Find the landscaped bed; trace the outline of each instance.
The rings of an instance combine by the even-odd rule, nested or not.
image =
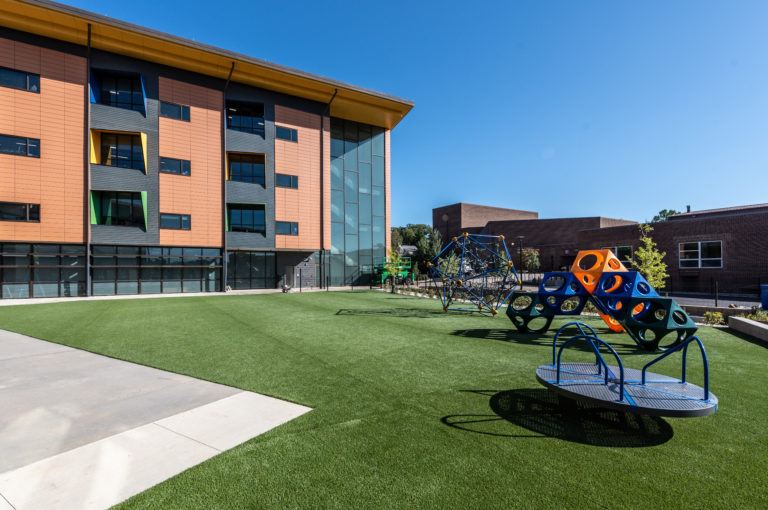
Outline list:
[[[147,365],[297,402],[315,408],[312,412],[210,460],[122,504],[126,508],[370,507],[385,508],[580,507],[633,508],[767,507],[768,499],[764,484],[768,470],[768,407],[766,400],[768,353],[766,348],[722,329],[703,327],[699,331],[710,359],[710,389],[721,401],[716,415],[697,419],[665,419],[633,416],[561,402],[536,383],[535,368],[551,361],[552,332],[538,336],[517,334],[506,317],[442,312],[437,301],[375,292],[331,292],[167,299],[88,301],[0,308],[0,328]],[[638,351],[627,335],[609,334],[591,317],[587,319],[618,351],[628,366],[640,367],[655,355]],[[679,376],[680,355],[654,366],[654,371]],[[690,381],[701,384],[701,364],[696,350],[690,350]],[[569,359],[590,359],[586,351],[575,349]]]

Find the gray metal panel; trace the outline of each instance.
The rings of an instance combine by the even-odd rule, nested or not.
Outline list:
[[[271,239],[267,236],[255,233],[239,232],[227,232],[227,244],[229,249],[256,249],[265,250],[274,248],[274,234]],[[270,221],[269,216],[267,214],[267,227],[269,230]],[[271,221],[273,226],[275,221]]]
[[[92,165],[91,184],[93,190],[114,191],[146,191],[150,185],[150,179],[140,170],[128,168],[122,168],[100,165]]]
[[[156,245],[160,243],[156,232],[145,232],[142,228],[136,227],[101,225],[91,225],[92,240],[92,244],[109,244],[132,245]]]
[[[275,209],[269,209],[269,204],[274,204],[274,190],[269,187],[265,187],[258,184],[234,181],[226,181],[226,188],[228,203],[263,203],[267,204],[267,218],[274,220],[273,214],[269,214]],[[267,231],[268,236],[275,236],[270,230],[268,226]]]
[[[310,253],[304,252],[278,252],[276,258],[276,269],[279,280],[279,286],[282,287],[286,282],[285,280],[286,266],[293,266],[296,268],[295,277],[296,280],[295,285],[305,288],[317,286],[314,252]]]

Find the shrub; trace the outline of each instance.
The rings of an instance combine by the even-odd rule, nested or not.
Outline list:
[[[746,318],[757,321],[768,322],[768,313],[757,306],[753,306],[750,313],[746,317]]]
[[[726,324],[722,313],[720,312],[706,311],[703,315],[703,323],[710,325],[719,325]]]

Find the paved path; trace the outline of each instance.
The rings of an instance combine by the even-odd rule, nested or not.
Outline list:
[[[238,389],[122,361],[0,330],[0,504],[0,509],[77,508],[107,508],[203,461],[309,411],[306,407]]]

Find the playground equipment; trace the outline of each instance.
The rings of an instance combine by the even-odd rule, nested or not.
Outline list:
[[[519,331],[529,333],[543,333],[547,331],[555,315],[579,315],[587,302],[591,302],[611,330],[618,332],[625,330],[641,348],[651,351],[658,349],[662,340],[672,333],[673,341],[662,348],[681,344],[695,333],[697,328],[691,319],[673,299],[661,297],[637,271],[628,271],[610,250],[579,251],[570,272],[552,272],[546,273],[537,293],[521,292],[513,294],[507,310],[507,315]],[[544,324],[537,328],[531,327],[532,320],[544,317]]]
[[[690,336],[649,362],[640,370],[625,367],[618,353],[607,343],[599,338],[592,328],[583,323],[571,322],[560,328],[555,335],[552,350],[552,363],[538,367],[536,371],[536,379],[547,388],[570,398],[592,402],[604,407],[640,414],[671,417],[696,417],[710,415],[717,411],[718,398],[709,391],[708,359],[703,344],[697,336]],[[703,388],[687,381],[687,359],[688,347],[694,343],[699,347],[703,364]],[[647,368],[677,352],[682,352],[682,373],[680,379],[649,372]],[[595,357],[595,363],[563,362],[562,357],[564,350],[578,342],[584,342]],[[558,347],[558,339],[568,327],[576,327],[579,333],[566,340]],[[615,358],[617,365],[608,365],[600,351],[601,346],[606,348],[609,354]]]
[[[410,285],[413,281],[413,275],[411,271],[411,257],[400,257],[399,261],[393,261],[387,257],[374,257],[374,263],[375,281],[384,284],[393,284],[391,283]]]
[[[444,310],[457,310],[474,311],[496,315],[499,309],[506,301],[520,282],[503,236],[496,236],[464,233],[460,236],[454,237],[433,260],[428,263],[429,272],[437,288],[441,289],[441,299]],[[466,306],[452,306],[458,300],[464,300],[468,302]]]

